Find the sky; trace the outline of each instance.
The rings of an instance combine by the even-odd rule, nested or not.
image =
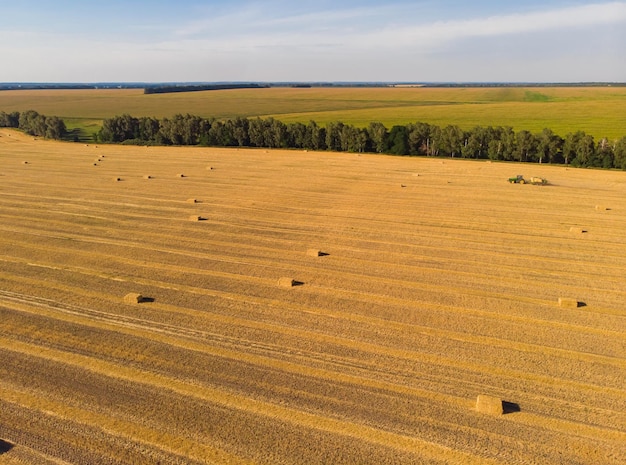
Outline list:
[[[523,0],[519,1],[399,0],[384,1],[358,0],[325,0],[305,1],[283,0],[175,0],[32,0],[25,2],[0,0],[0,41],[3,45],[0,66],[0,82],[208,82],[231,81],[254,82],[332,81],[367,82],[626,82],[626,1]]]

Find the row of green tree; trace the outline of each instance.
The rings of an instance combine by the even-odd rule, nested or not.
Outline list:
[[[603,138],[596,142],[592,136],[582,131],[568,134],[563,138],[548,128],[536,134],[525,130],[515,131],[509,127],[476,127],[466,132],[456,125],[440,126],[420,122],[394,126],[389,129],[379,122],[372,122],[364,129],[340,122],[332,122],[323,127],[311,120],[308,124],[298,123],[287,124],[272,118],[263,119],[259,118],[249,119],[239,117],[223,121],[179,114],[171,118],[157,119],[148,117],[136,118],[126,114],[105,120],[96,138],[101,142],[170,145],[195,145],[282,148],[381,153],[405,155],[440,156],[545,163],[564,163],[576,166],[626,169],[626,137],[613,141]]]
[[[124,114],[103,121],[102,129],[94,136],[98,142],[146,145],[189,145],[255,147],[382,153],[400,155],[441,156],[527,162],[570,164],[576,166],[626,169],[626,136],[618,140],[601,139],[597,141],[590,135],[580,130],[562,137],[547,128],[537,134],[522,130],[516,132],[510,127],[476,127],[467,131],[455,125],[439,126],[421,122],[393,126],[390,130],[379,122],[373,122],[364,128],[338,122],[332,122],[320,127],[316,122],[287,124],[273,118],[236,118],[223,121],[179,114],[171,118],[134,117]],[[0,126],[19,128],[29,134],[56,139],[63,138],[67,133],[64,122],[59,117],[46,117],[31,110],[21,113],[0,113]]]
[[[9,127],[19,129],[30,135],[54,139],[61,139],[66,136],[67,132],[66,126],[64,122],[61,118],[54,116],[44,116],[33,110],[29,110],[24,112],[14,112],[10,113],[0,112],[0,127]]]

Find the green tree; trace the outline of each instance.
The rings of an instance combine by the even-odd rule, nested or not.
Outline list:
[[[526,130],[522,130],[516,133],[516,145],[515,150],[516,156],[518,161],[522,162],[526,162],[531,161],[537,157],[535,157],[537,150],[537,141],[533,134]]]
[[[476,126],[466,134],[465,141],[461,150],[461,153],[464,158],[486,158],[488,153],[488,145],[491,138],[490,135],[491,127],[486,128],[480,126]]]
[[[409,153],[412,155],[429,155],[430,145],[430,138],[431,128],[429,124],[420,122],[408,124],[407,126],[407,140]]]
[[[46,138],[55,139],[61,139],[65,136],[67,132],[65,124],[63,120],[55,116],[45,118],[46,127],[45,136]]]
[[[305,148],[315,150],[326,150],[326,129],[318,126],[316,122],[311,120],[307,125],[307,130],[306,143]]]
[[[295,148],[308,148],[307,145],[308,136],[307,131],[307,127],[303,123],[298,122],[292,123],[287,126],[288,132],[289,146]]]
[[[342,151],[341,138],[341,134],[344,124],[341,122],[329,122],[326,126],[326,137],[325,144],[328,150],[333,151]]]
[[[408,130],[406,126],[397,125],[392,127],[387,138],[387,148],[386,152],[391,154],[398,155],[409,155]]]
[[[544,128],[540,134],[536,136],[537,142],[537,151],[539,164],[545,162],[552,163],[562,162],[563,160],[561,152],[563,145],[563,139],[557,135],[549,128]]]
[[[386,147],[387,132],[387,128],[383,124],[379,122],[372,122],[368,125],[367,132],[372,145],[373,150],[378,153],[382,153]]]
[[[578,166],[594,166],[595,162],[595,144],[594,139],[591,135],[583,134],[580,138],[579,138],[575,147],[574,146],[575,153],[575,157],[572,161],[572,163]]]
[[[160,127],[160,123],[158,119],[149,117],[143,117],[139,118],[138,125],[138,138],[144,141],[149,142],[156,142]]]
[[[610,168],[614,167],[614,150],[615,144],[610,143],[607,138],[602,138],[597,144],[593,165],[594,166],[605,168]]]
[[[19,126],[20,112],[5,113],[3,110],[0,114],[0,127],[18,128]]]
[[[441,131],[441,144],[440,146],[443,154],[453,157],[457,155],[461,154],[465,136],[464,131],[459,127],[455,125],[448,125]]]
[[[586,134],[582,131],[578,131],[574,133],[568,133],[564,140],[563,147],[563,151],[564,163],[568,164],[576,158],[577,154],[577,147],[579,142]]]
[[[619,139],[615,145],[614,152],[614,167],[622,170],[626,170],[626,136]]]

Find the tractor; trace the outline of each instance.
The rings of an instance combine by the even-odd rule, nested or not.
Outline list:
[[[517,175],[516,177],[512,177],[508,179],[508,181],[509,183],[524,184],[526,183],[526,181],[523,177],[523,175]]]
[[[532,177],[527,180],[522,176],[524,175],[517,175],[516,177],[512,177],[508,179],[508,183],[524,184],[528,183],[534,185],[544,185],[548,184],[548,183],[547,179],[539,177]]]

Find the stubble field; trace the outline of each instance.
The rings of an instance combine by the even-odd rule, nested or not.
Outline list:
[[[36,140],[14,131],[0,130],[0,463],[56,464],[63,463],[134,464],[621,464],[626,462],[626,238],[625,173],[559,167],[365,155],[232,149],[98,146]],[[492,415],[475,410],[478,394],[503,399],[504,415]],[[549,178],[549,186],[507,184],[506,178],[519,173]],[[580,302],[574,309],[558,306],[560,296]],[[140,304],[123,301],[130,292],[146,297]],[[281,277],[295,280],[296,286],[279,287]]]

